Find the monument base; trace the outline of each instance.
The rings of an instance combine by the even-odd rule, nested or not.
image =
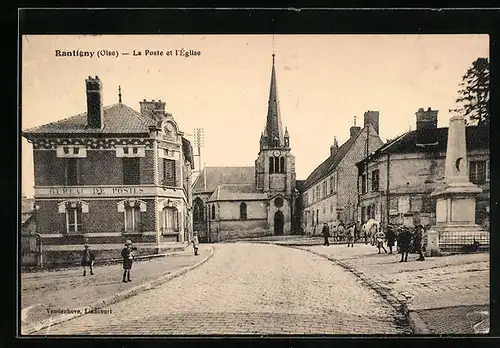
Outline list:
[[[461,252],[484,251],[489,251],[489,233],[481,228],[481,226],[474,224],[438,224],[430,229],[438,233],[438,245],[439,251],[446,252]]]

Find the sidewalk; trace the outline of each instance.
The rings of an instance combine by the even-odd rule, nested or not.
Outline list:
[[[21,318],[23,326],[37,325],[42,321],[56,317],[61,313],[49,313],[49,310],[76,310],[86,306],[89,306],[98,301],[152,282],[163,276],[174,273],[201,263],[213,254],[213,248],[208,245],[200,245],[199,256],[194,256],[191,248],[172,254],[148,260],[134,262],[131,272],[131,282],[123,283],[122,278],[123,273],[122,264],[107,265],[94,267],[94,275],[83,276],[82,267],[49,272],[37,272],[21,274]]]
[[[353,248],[348,248],[344,245],[318,246],[309,246],[297,247],[330,258],[357,275],[366,283],[396,305],[402,305],[416,334],[464,334],[487,333],[489,329],[490,280],[489,273],[489,253],[464,254],[440,257],[427,257],[425,261],[415,261],[418,255],[410,254],[407,262],[400,263],[400,254],[379,254],[374,246],[356,243]]]

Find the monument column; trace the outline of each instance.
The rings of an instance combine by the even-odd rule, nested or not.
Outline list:
[[[439,249],[443,251],[458,251],[463,245],[470,245],[477,241],[489,241],[489,234],[479,226],[475,224],[476,195],[483,190],[469,181],[468,166],[466,147],[465,120],[462,116],[451,116],[448,132],[447,148],[445,164],[445,173],[443,184],[432,192],[431,196],[436,198],[436,224],[431,230],[437,231],[439,238]]]

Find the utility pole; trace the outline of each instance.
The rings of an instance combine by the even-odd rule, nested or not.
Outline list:
[[[203,128],[194,128],[194,129],[193,133],[195,146],[197,147],[198,165],[198,172],[201,172],[201,149],[204,145],[204,132]]]

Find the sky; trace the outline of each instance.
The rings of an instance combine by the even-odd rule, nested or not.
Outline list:
[[[139,100],[165,100],[167,111],[171,113],[188,139],[192,140],[193,128],[203,128],[204,140],[201,155],[201,166],[253,166],[259,150],[259,140],[266,121],[273,51],[275,53],[277,83],[283,126],[288,128],[292,153],[296,157],[296,179],[304,179],[327,157],[334,138],[342,145],[347,139],[355,115],[357,124],[362,126],[364,111],[373,110],[380,111],[380,136],[385,141],[416,127],[415,112],[420,108],[438,110],[438,127],[447,127],[450,115],[448,110],[456,107],[455,101],[461,78],[473,61],[479,57],[489,58],[489,35],[274,35],[151,35],[29,35],[22,38],[21,76],[22,86],[22,117],[20,124],[22,130],[60,120],[86,111],[85,78],[98,75],[103,84],[103,104],[110,105],[118,102],[118,86],[121,86],[123,103],[139,111]],[[22,192],[30,197],[34,193],[32,145],[22,138]],[[93,52],[93,57],[57,56],[57,50],[64,52],[75,50]],[[180,49],[197,51],[201,54],[187,56],[175,55]],[[162,51],[163,55],[145,55],[147,49],[151,52]],[[112,55],[96,56],[103,50],[116,53]]]

